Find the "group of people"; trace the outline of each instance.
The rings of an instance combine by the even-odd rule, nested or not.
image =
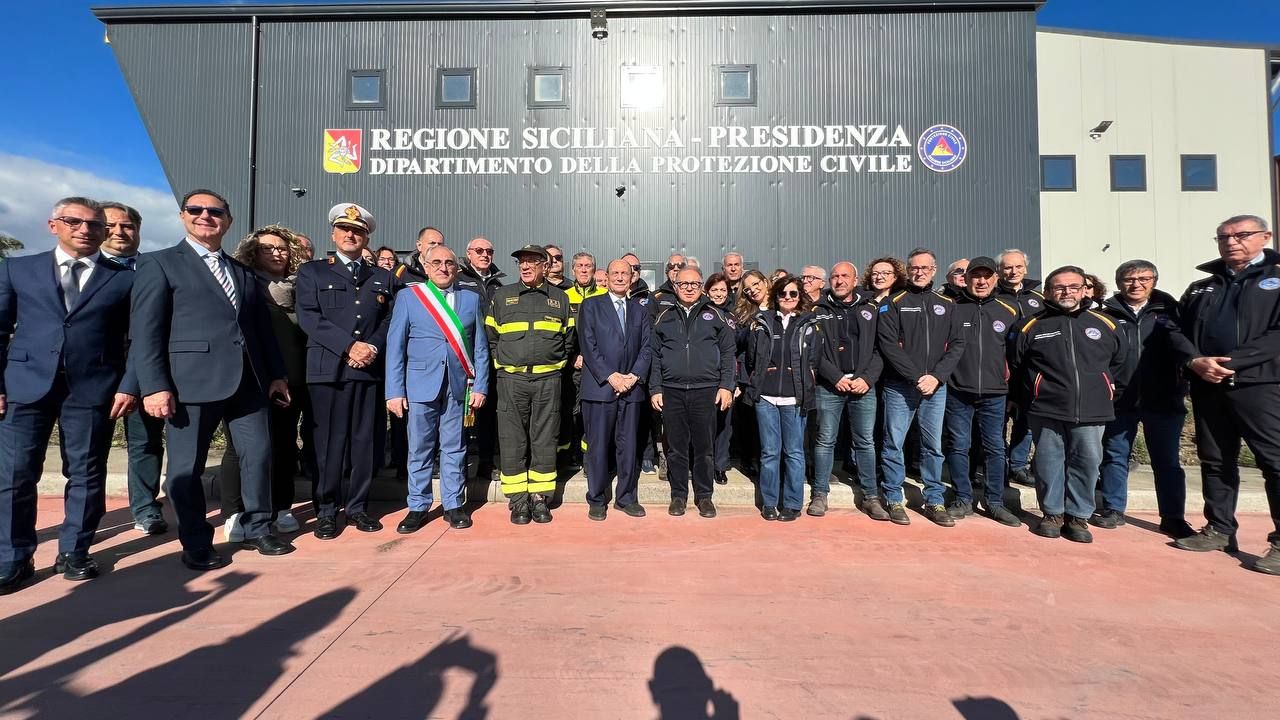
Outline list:
[[[826,515],[831,473],[839,456],[858,480],[860,509],[873,519],[910,524],[903,488],[909,463],[918,463],[925,518],[945,528],[977,512],[1012,528],[1023,521],[1004,506],[1006,482],[1036,485],[1041,514],[1033,533],[1090,543],[1091,530],[1124,524],[1131,452],[1141,423],[1154,472],[1162,530],[1186,551],[1235,550],[1240,442],[1247,442],[1262,471],[1275,530],[1255,570],[1280,575],[1280,312],[1280,261],[1264,219],[1246,214],[1225,220],[1214,233],[1219,255],[1179,299],[1157,289],[1158,269],[1144,259],[1125,262],[1115,270],[1116,292],[1108,297],[1103,280],[1074,265],[1054,269],[1041,285],[1027,277],[1029,258],[1020,250],[954,261],[937,284],[938,258],[928,249],[871,260],[863,274],[849,261],[763,275],[733,251],[706,277],[693,258],[671,254],[659,288],[643,282],[640,257],[629,253],[600,266],[589,252],[566,257],[557,246],[528,244],[512,252],[517,278],[499,271],[489,239],[473,237],[460,259],[435,228],[423,228],[410,258],[370,245],[375,216],[356,203],[339,203],[328,214],[334,252],[316,260],[308,237],[277,224],[255,229],[230,252],[223,245],[234,217],[220,193],[203,189],[185,194],[178,208],[187,236],[168,249],[138,254],[142,217],[127,205],[72,196],[56,203],[49,221],[56,248],[0,264],[0,594],[15,591],[34,573],[36,491],[53,425],[58,423],[67,488],[55,570],[73,581],[98,575],[89,547],[105,509],[106,462],[116,419],[125,418],[131,510],[141,533],[167,533],[158,498],[162,454],[167,452],[166,492],[178,522],[183,564],[198,571],[221,567],[201,483],[210,444],[220,426],[228,440],[220,474],[225,538],[274,557],[294,551],[293,487],[300,463],[313,482],[316,538],[334,540],[348,524],[365,533],[383,529],[367,504],[384,437],[403,464],[409,510],[396,532],[413,533],[430,521],[436,475],[444,519],[455,529],[471,526],[465,491],[469,451],[501,485],[514,524],[552,522],[551,499],[566,465],[583,465],[589,518],[605,521],[609,507],[639,518],[638,478],[665,465],[672,516],[684,515],[691,499],[701,517],[715,517],[715,484],[724,484],[733,454],[758,482],[765,521]],[[1207,524],[1197,532],[1184,519],[1186,484],[1178,453],[1188,393],[1194,410]]]

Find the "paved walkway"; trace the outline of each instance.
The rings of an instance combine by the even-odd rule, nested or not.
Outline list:
[[[978,518],[944,530],[919,521],[903,529],[844,510],[790,524],[766,523],[748,508],[726,509],[714,520],[669,517],[656,506],[640,521],[612,512],[603,524],[588,521],[581,506],[562,508],[551,525],[511,526],[502,506],[482,506],[470,531],[448,530],[438,518],[415,536],[397,536],[391,529],[404,512],[391,510],[386,531],[369,536],[350,530],[328,544],[303,534],[294,555],[274,559],[237,551],[229,568],[199,576],[180,567],[174,537],[145,538],[134,532],[120,500],[114,500],[94,552],[108,572],[96,581],[74,584],[50,575],[55,543],[40,546],[38,583],[0,599],[0,718],[672,718],[1260,718],[1274,716],[1275,639],[1280,633],[1280,579],[1243,570],[1248,555],[1182,553],[1169,547],[1145,515],[1085,546],[1043,539]],[[1240,542],[1248,553],[1262,550],[1269,521],[1244,516]],[[42,539],[55,537],[60,499],[45,498],[39,516]]]

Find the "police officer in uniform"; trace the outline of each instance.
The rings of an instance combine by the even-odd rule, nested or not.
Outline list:
[[[562,404],[558,451],[565,455],[564,465],[572,467],[582,466],[583,454],[586,450],[584,435],[583,418],[580,406],[583,358],[577,353],[571,366],[566,367],[562,381]],[[573,280],[564,288],[569,300],[571,317],[570,322],[574,329],[574,344],[577,345],[577,321],[581,304],[587,298],[606,293],[606,288],[595,283],[595,258],[588,252],[578,252],[573,256],[571,265]]]
[[[345,506],[348,520],[364,533],[381,531],[383,525],[365,511],[375,466],[376,438],[379,428],[380,385],[384,377],[383,359],[394,294],[402,285],[391,271],[365,263],[360,256],[376,226],[373,216],[360,205],[342,202],[328,212],[337,253],[327,259],[308,262],[299,268],[296,286],[296,307],[299,324],[307,335],[307,380],[315,412],[318,467],[315,502],[317,517],[316,538],[333,540],[339,533],[338,510]],[[345,468],[350,468],[349,487],[342,487]]]
[[[568,295],[545,280],[548,255],[540,245],[527,245],[511,254],[518,264],[520,282],[501,287],[494,292],[485,320],[497,377],[498,402],[499,474],[503,493],[509,500],[512,524],[548,523],[553,519],[546,500],[556,487],[556,444],[559,427],[561,373],[573,351]]]

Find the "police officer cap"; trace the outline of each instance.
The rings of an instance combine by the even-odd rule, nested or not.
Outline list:
[[[995,260],[987,256],[980,256],[970,259],[966,273],[967,274],[971,273],[977,269],[985,268],[994,273],[998,272],[998,268]]]
[[[339,203],[331,208],[328,214],[328,220],[332,226],[347,226],[362,229],[371,234],[376,229],[376,223],[371,213],[360,205],[352,203]]]
[[[521,255],[531,254],[538,255],[544,262],[548,260],[549,256],[546,250],[540,245],[534,245],[526,245],[512,253],[511,257],[518,260]]]

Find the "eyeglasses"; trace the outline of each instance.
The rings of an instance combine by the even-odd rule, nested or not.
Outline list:
[[[675,287],[686,290],[698,288],[701,286],[701,282],[697,281],[679,281],[672,283]]]
[[[1085,289],[1085,285],[1056,285],[1049,288],[1052,292],[1060,294],[1065,293],[1078,293]]]
[[[550,262],[557,262],[562,261],[564,255],[552,254],[548,255]]]
[[[951,276],[962,276],[966,274],[967,270],[958,268],[953,270],[948,274]]]
[[[526,257],[517,259],[517,265],[522,266],[528,265],[531,266],[539,266],[545,263],[541,258],[530,258]]]
[[[668,271],[682,269],[686,267],[686,263],[681,262],[679,263],[669,263],[665,266]]]
[[[631,264],[630,267],[633,273],[637,273],[641,271],[641,266],[637,264]]]
[[[429,261],[429,265],[434,268],[452,268],[457,267],[457,263],[451,259],[440,260],[439,259]]]
[[[809,283],[814,282],[818,282],[823,280],[823,278],[817,276],[811,275],[805,275],[800,278],[803,282]]]
[[[274,255],[276,254],[287,255],[290,249],[286,246],[280,245],[282,246],[260,244],[257,248],[257,251],[264,254],[270,254]]]
[[[55,219],[61,222],[72,230],[78,229],[83,225],[87,225],[90,231],[99,232],[105,229],[105,222],[97,220],[88,220],[72,216],[59,216],[53,219]]]
[[[936,266],[931,265],[929,266],[910,266],[907,268],[909,272],[914,273],[926,273],[934,270]]]
[[[136,231],[137,225],[130,222],[109,223],[104,226],[109,230],[119,229],[128,232]]]
[[[208,206],[188,205],[183,207],[183,211],[187,214],[193,217],[199,217],[206,212],[212,218],[218,219],[227,215],[227,211],[225,208]]]
[[[778,297],[782,299],[796,299],[800,297],[800,292],[796,290],[785,290],[778,293]]]
[[[1155,276],[1137,276],[1135,277],[1128,277],[1121,280],[1122,284],[1131,284],[1146,285],[1150,284],[1155,280]]]
[[[895,275],[895,271],[873,271],[868,274],[872,277],[889,277]]]
[[[468,251],[478,255],[491,256],[495,253],[493,248],[472,248]]]
[[[1232,240],[1240,242],[1249,237],[1256,234],[1269,232],[1265,230],[1255,230],[1251,231],[1244,231],[1231,234],[1221,234],[1215,235],[1215,240],[1219,243],[1223,243]]]

